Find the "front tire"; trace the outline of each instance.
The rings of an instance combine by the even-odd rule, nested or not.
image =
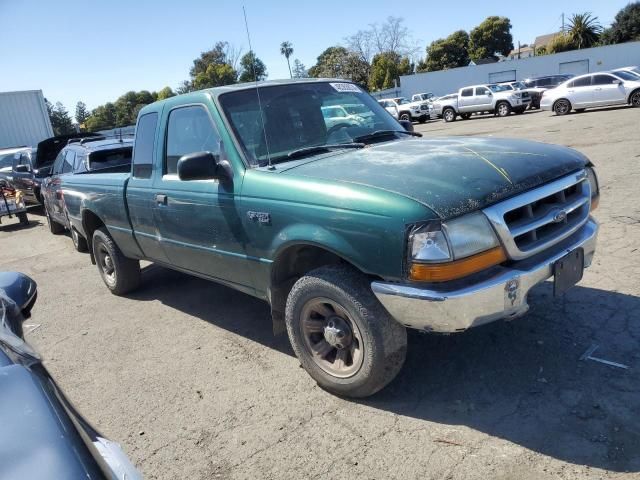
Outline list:
[[[412,121],[411,116],[410,114],[406,112],[402,112],[399,117],[399,120],[408,121]]]
[[[629,102],[632,106],[637,108],[640,107],[640,90],[633,91],[630,97]]]
[[[367,277],[350,267],[342,266],[325,266],[308,273],[295,283],[287,299],[285,319],[290,342],[302,366],[321,387],[335,394],[355,398],[367,397],[375,393],[392,381],[400,370],[405,360],[407,344],[406,328],[390,317],[372,292]]]
[[[442,116],[445,122],[449,123],[455,121],[456,117],[456,113],[454,109],[450,108],[447,108],[443,111]]]
[[[88,252],[88,246],[86,241],[77,231],[74,227],[70,228],[71,237],[75,250],[79,252],[84,253]]]
[[[497,104],[496,109],[496,114],[500,117],[507,117],[511,112],[511,105],[507,102],[501,102]]]
[[[113,240],[104,226],[96,230],[93,235],[92,243],[94,255],[98,269],[103,280],[108,289],[115,295],[123,295],[136,289],[140,283],[141,274],[139,261],[125,257]]]
[[[59,235],[65,232],[65,227],[61,224],[53,220],[47,208],[45,206],[45,211],[50,232],[51,233],[55,235]]]
[[[553,109],[556,115],[561,116],[568,114],[571,110],[571,105],[569,101],[565,99],[561,99],[556,101],[553,107]]]

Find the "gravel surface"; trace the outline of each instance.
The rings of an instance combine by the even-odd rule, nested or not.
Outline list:
[[[498,322],[450,337],[410,333],[408,359],[399,376],[388,388],[366,401],[350,401],[327,394],[300,368],[285,337],[272,337],[268,305],[227,288],[151,265],[144,268],[142,289],[124,299],[109,294],[88,256],[74,252],[70,237],[50,235],[41,212],[32,211],[30,229],[4,223],[0,227],[0,269],[25,271],[39,282],[39,297],[30,324],[42,325],[26,337],[45,357],[48,368],[79,409],[107,436],[119,442],[147,479],[267,478],[282,479],[353,477],[367,479],[640,479],[640,232],[640,138],[638,134],[639,109],[621,108],[555,117],[544,111],[505,118],[474,118],[449,124],[439,121],[415,127],[427,136],[468,135],[519,137],[572,146],[589,156],[598,168],[603,194],[596,216],[601,223],[598,251],[582,282],[562,299],[554,299],[547,283],[533,294],[531,313],[512,322]],[[594,355],[631,366],[627,371],[579,358],[594,342],[600,346]]]

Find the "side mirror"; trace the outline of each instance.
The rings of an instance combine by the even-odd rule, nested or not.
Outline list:
[[[27,165],[17,165],[16,167],[15,165],[14,171],[17,173],[29,173],[31,170],[29,166]]]
[[[621,85],[623,82],[622,81],[618,79],[615,79],[611,82],[616,85]]]
[[[178,160],[177,167],[178,178],[183,181],[215,179],[219,178],[222,172],[219,163],[219,156],[207,151],[197,152],[184,155]]]
[[[399,120],[399,122],[404,129],[405,130],[413,133],[414,129],[412,122],[408,120]]]
[[[486,94],[488,96],[492,96],[492,92],[491,91],[487,91]]]

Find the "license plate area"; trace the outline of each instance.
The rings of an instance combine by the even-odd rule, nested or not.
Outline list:
[[[554,296],[558,296],[563,294],[581,280],[583,276],[584,266],[584,250],[578,247],[554,263]]]

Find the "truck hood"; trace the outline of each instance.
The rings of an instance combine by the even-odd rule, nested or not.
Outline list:
[[[282,173],[316,178],[334,182],[345,182],[373,187],[406,196],[430,208],[443,220],[482,208],[580,169],[589,163],[587,158],[579,152],[565,147],[522,140],[487,138],[448,138],[398,140],[357,150],[341,151],[317,157],[289,166],[285,163]]]

